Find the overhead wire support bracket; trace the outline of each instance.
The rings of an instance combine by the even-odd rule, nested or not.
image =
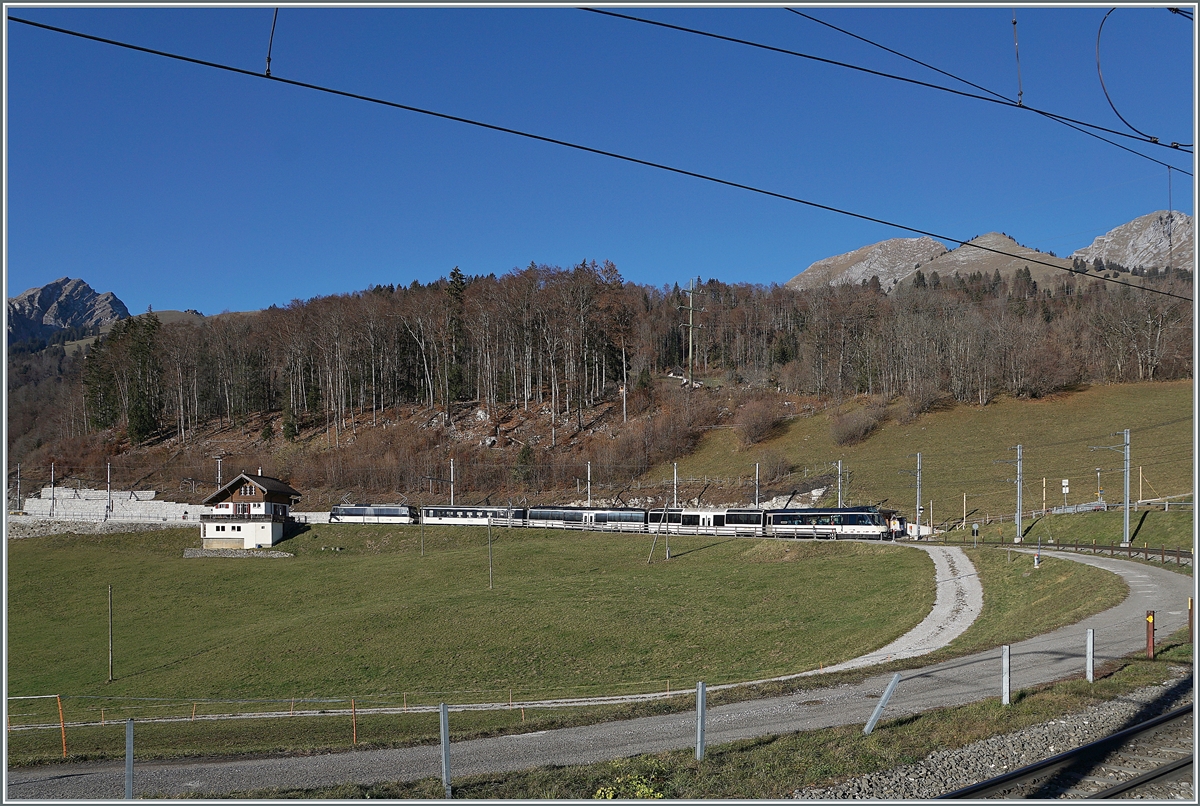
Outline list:
[[[1018,106],[1023,106],[1023,92],[1021,76],[1017,27],[1016,9],[1014,7],[1012,20],[1014,43],[1014,50],[1016,58],[1016,64],[1018,84],[1018,90],[1016,104]]]
[[[267,77],[271,77],[270,63],[271,65],[271,55],[273,47],[273,38],[275,31],[279,8],[275,7],[269,40],[268,51],[266,58],[266,67],[264,75]]]

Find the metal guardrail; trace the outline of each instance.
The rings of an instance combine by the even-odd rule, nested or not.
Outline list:
[[[1131,544],[1066,543],[1062,542],[1056,543],[1029,541],[1017,543],[1011,541],[973,540],[968,536],[958,539],[948,539],[944,533],[933,541],[950,546],[989,546],[1005,548],[1040,549],[1044,551],[1074,551],[1078,553],[1102,554],[1114,557],[1123,556],[1128,559],[1143,559],[1147,561],[1159,561],[1164,565],[1173,560],[1178,565],[1194,565],[1194,552],[1190,550],[1161,547],[1151,547],[1145,544],[1141,547]]]

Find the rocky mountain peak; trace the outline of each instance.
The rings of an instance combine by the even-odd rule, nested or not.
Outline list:
[[[68,328],[101,326],[130,316],[128,309],[112,292],[98,293],[83,280],[64,277],[42,287],[29,289],[18,296],[8,300],[7,334],[10,342],[34,338],[46,338],[56,331]]]
[[[851,252],[817,261],[787,282],[787,286],[798,289],[807,289],[829,284],[856,284],[878,275],[882,288],[888,289],[897,280],[912,273],[914,269],[945,253],[947,247],[930,237],[923,236],[919,238],[891,239],[861,248]]]
[[[1071,258],[1079,258],[1090,264],[1098,258],[1105,264],[1118,264],[1128,269],[1141,268],[1184,268],[1190,270],[1194,262],[1194,238],[1192,217],[1180,212],[1159,211],[1138,218],[1096,238],[1092,244],[1073,253]]]

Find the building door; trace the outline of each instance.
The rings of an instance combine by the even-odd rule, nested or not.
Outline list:
[[[250,506],[249,503],[235,503],[235,515],[249,515]]]

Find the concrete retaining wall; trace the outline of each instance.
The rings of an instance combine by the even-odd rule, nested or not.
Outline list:
[[[87,489],[55,488],[51,499],[51,488],[44,487],[40,498],[29,497],[23,503],[23,511],[32,517],[68,520],[97,521],[111,520],[137,522],[184,521],[198,521],[201,513],[210,511],[209,507],[198,505],[154,499],[155,491],[114,491],[112,495],[112,510],[107,512],[108,491]]]

